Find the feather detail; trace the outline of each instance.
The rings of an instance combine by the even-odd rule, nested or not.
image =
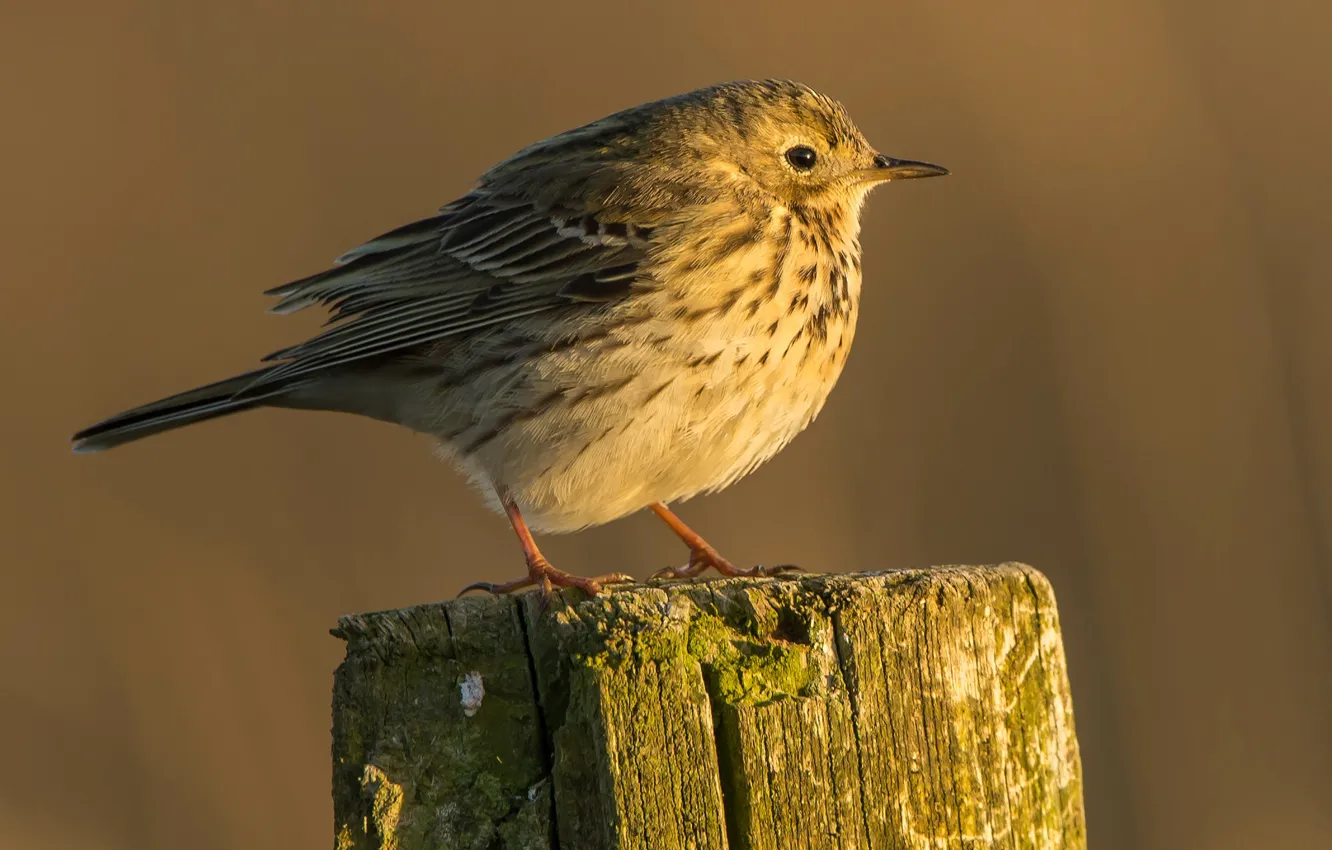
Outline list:
[[[260,374],[245,392],[371,358],[517,320],[549,310],[613,302],[630,294],[636,285],[651,285],[643,265],[651,245],[652,227],[601,219],[595,212],[549,211],[522,197],[495,193],[483,187],[443,208],[438,215],[394,229],[342,255],[331,269],[267,291],[281,299],[271,312],[289,313],[317,303],[331,308],[330,328],[306,341],[269,354],[264,361],[283,361]]]

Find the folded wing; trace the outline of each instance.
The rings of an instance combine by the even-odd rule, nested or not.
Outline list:
[[[478,190],[441,209],[437,215],[390,231],[340,257],[331,270],[268,291],[281,299],[272,311],[286,314],[316,303],[331,308],[330,328],[307,341],[271,354],[264,360],[280,362],[264,372],[246,391],[256,390],[365,359],[407,349],[574,304],[610,303],[652,284],[643,266],[653,238],[651,229],[591,213],[541,208],[528,199]]]

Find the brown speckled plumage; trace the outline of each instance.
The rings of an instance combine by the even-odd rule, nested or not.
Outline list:
[[[188,423],[262,405],[342,411],[394,422],[439,438],[442,453],[459,465],[512,520],[523,544],[530,576],[499,591],[534,582],[598,589],[599,584],[554,570],[538,552],[525,523],[543,531],[571,531],[651,507],[691,548],[690,575],[705,566],[737,572],[664,506],[726,486],[774,455],[817,415],[840,372],[853,337],[860,292],[859,213],[868,190],[886,180],[946,173],[933,165],[884,158],[869,145],[839,103],[795,82],[730,82],[628,109],[530,146],[488,170],[473,190],[427,218],[390,231],[341,257],[333,268],[272,290],[280,313],[320,304],[332,310],[331,328],[267,357],[268,367],[129,411],[75,435],[78,450],[99,450]]]

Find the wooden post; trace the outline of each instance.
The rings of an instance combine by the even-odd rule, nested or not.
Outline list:
[[[1047,580],[1030,566],[1008,565],[629,586],[590,600],[573,591],[545,606],[537,595],[480,597],[344,618],[333,633],[347,641],[346,659],[337,671],[332,705],[336,850],[687,850],[876,850],[890,848],[1085,848],[1081,771],[1055,600]]]

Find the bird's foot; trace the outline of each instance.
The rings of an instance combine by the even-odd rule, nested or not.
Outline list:
[[[800,571],[800,568],[793,565],[780,565],[769,567],[761,565],[746,569],[737,568],[710,546],[706,545],[691,549],[690,561],[686,566],[662,569],[650,576],[652,580],[693,578],[710,568],[727,577],[770,577],[792,571]]]
[[[533,586],[539,586],[545,596],[549,597],[556,587],[563,588],[578,588],[590,597],[596,596],[602,589],[604,584],[632,582],[636,580],[623,573],[613,573],[591,578],[575,576],[554,567],[543,557],[533,559],[528,562],[528,576],[504,583],[475,582],[463,588],[457,595],[461,596],[473,590],[479,590],[494,594],[505,594]]]

